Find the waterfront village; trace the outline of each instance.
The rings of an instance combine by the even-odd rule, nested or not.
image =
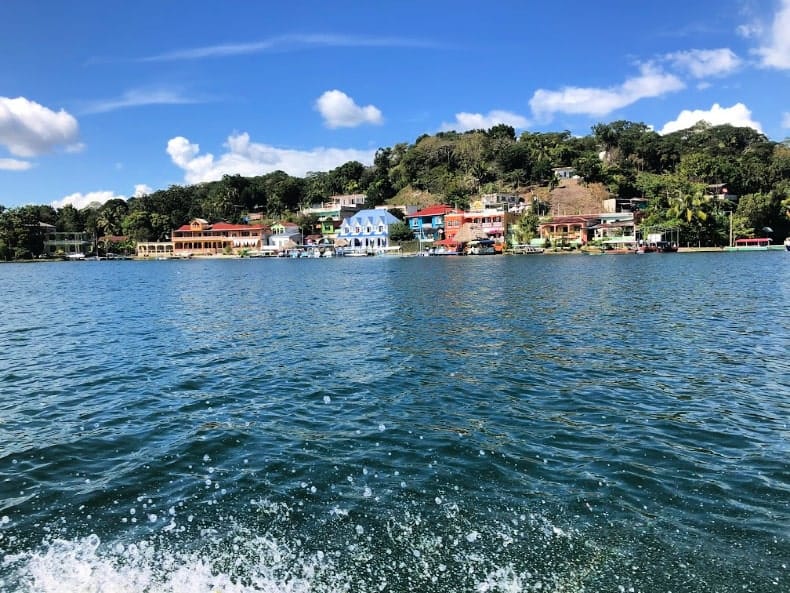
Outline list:
[[[639,226],[646,200],[638,198],[623,200],[611,198],[601,200],[599,211],[583,214],[554,214],[540,210],[546,205],[537,202],[538,198],[509,193],[482,194],[466,210],[442,203],[426,207],[389,205],[365,208],[366,196],[362,194],[336,195],[321,203],[302,208],[299,214],[314,217],[313,233],[305,233],[297,224],[283,220],[267,224],[261,213],[248,213],[242,225],[196,218],[173,230],[168,241],[137,242],[132,253],[117,253],[108,248],[113,242],[125,242],[125,237],[91,237],[88,233],[56,231],[54,226],[41,223],[45,257],[73,260],[115,258],[148,260],[235,257],[316,257],[394,255],[471,255],[565,253],[616,254],[679,251],[678,236],[672,229],[652,229]],[[790,239],[784,245],[772,246],[769,239],[750,239],[730,244],[729,250],[778,248],[790,250]],[[561,167],[553,171],[560,186],[579,184],[579,179],[571,167]],[[526,210],[539,214],[536,232],[523,232],[519,225]],[[395,239],[390,230],[399,223],[408,225],[408,237]],[[734,199],[719,187],[710,187],[722,199]],[[105,246],[104,255],[100,257],[98,243]],[[409,251],[403,249],[404,242],[413,247]]]

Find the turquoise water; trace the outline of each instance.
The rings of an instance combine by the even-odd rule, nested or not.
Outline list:
[[[720,592],[790,591],[790,361],[790,253],[773,252],[595,257],[388,258],[50,263],[0,266],[3,300],[0,321],[0,590],[11,592],[362,592],[385,591]]]

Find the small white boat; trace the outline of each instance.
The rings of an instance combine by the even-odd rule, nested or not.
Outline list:
[[[508,253],[517,254],[529,255],[530,254],[542,254],[545,249],[527,244],[520,244],[518,245],[514,245],[510,250],[509,248]]]
[[[787,251],[790,251],[790,237],[789,237],[784,240],[784,245]]]

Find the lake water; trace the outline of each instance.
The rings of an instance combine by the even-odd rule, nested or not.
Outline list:
[[[771,252],[590,257],[390,258],[53,263],[0,265],[0,590],[7,592],[285,593],[376,592],[788,592],[790,582],[790,253]]]

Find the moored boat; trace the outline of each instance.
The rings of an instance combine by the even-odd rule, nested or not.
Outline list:
[[[541,254],[544,252],[544,248],[534,246],[527,244],[519,244],[511,247],[506,253],[513,254],[529,255],[532,254]]]
[[[790,237],[789,237],[785,239],[784,244],[785,247],[787,251],[790,251]]]

